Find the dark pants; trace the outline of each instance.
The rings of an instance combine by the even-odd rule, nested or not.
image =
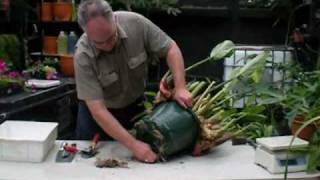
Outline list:
[[[84,101],[79,101],[78,113],[76,131],[76,139],[79,140],[92,140],[95,134],[95,133],[99,133],[101,138],[99,139],[104,140],[108,140],[113,139],[103,131],[93,118],[87,106]],[[132,121],[132,118],[140,113],[144,111],[144,104],[143,106],[144,98],[142,97],[138,98],[135,102],[124,108],[118,109],[116,109],[108,108],[108,110],[120,123],[125,129],[131,129],[133,126],[135,122]]]

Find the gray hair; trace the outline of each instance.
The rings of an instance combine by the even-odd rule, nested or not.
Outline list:
[[[85,30],[85,27],[89,20],[92,18],[99,16],[106,18],[106,20],[112,21],[113,19],[113,13],[112,9],[110,5],[107,1],[103,0],[83,0],[79,6],[77,14],[78,23],[83,30]]]

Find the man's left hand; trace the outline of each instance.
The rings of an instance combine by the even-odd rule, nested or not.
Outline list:
[[[185,108],[192,107],[193,103],[193,101],[192,94],[185,88],[177,88],[174,90],[174,94],[173,99],[177,101],[179,104]]]

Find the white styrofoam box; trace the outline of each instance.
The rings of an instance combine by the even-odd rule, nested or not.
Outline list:
[[[0,160],[14,161],[33,162],[42,162],[51,148],[52,148],[57,137],[57,129],[58,123],[52,122],[43,122],[21,121],[12,121],[8,120],[0,125]]]

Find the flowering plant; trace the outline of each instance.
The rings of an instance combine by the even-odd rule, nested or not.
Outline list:
[[[23,72],[25,75],[30,77],[33,78],[41,79],[52,80],[58,79],[58,76],[56,68],[53,67],[46,64],[39,62],[37,62],[29,68]]]
[[[24,85],[24,79],[21,74],[17,71],[9,71],[7,65],[4,60],[0,59],[0,96],[5,95],[7,95],[20,90],[23,89]]]

